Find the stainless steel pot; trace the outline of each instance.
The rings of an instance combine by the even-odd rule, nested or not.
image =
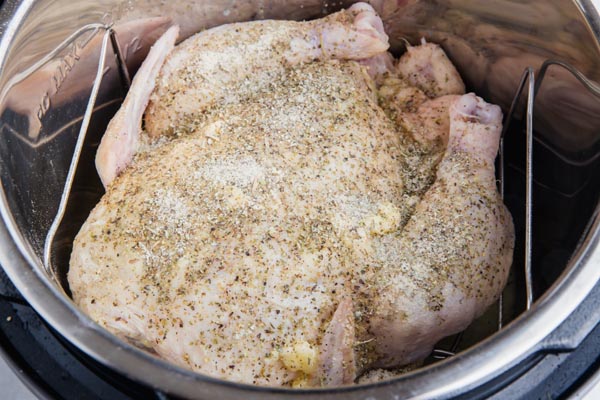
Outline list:
[[[328,390],[295,390],[262,388],[221,381],[183,370],[125,343],[103,330],[78,310],[70,300],[65,278],[70,241],[102,192],[90,159],[110,115],[114,112],[120,95],[114,57],[110,56],[64,220],[56,235],[51,268],[45,268],[42,257],[46,235],[57,211],[92,81],[101,43],[92,29],[42,63],[38,63],[72,33],[86,24],[114,24],[130,69],[136,68],[152,40],[171,18],[182,25],[184,35],[222,23],[265,18],[312,18],[335,10],[351,2],[252,0],[241,2],[223,0],[173,3],[150,0],[115,1],[6,0],[1,9],[0,76],[0,173],[1,185],[0,263],[22,294],[52,327],[89,355],[130,378],[169,393],[185,397],[258,398],[305,397],[310,398],[445,398],[464,394],[491,381],[497,382],[517,365],[526,366],[546,350],[572,348],[592,327],[582,323],[575,336],[565,337],[555,331],[583,301],[600,279],[600,228],[598,198],[600,191],[600,102],[569,73],[551,68],[536,97],[534,122],[540,157],[533,167],[539,196],[534,198],[535,215],[533,242],[540,249],[534,259],[534,275],[538,280],[535,304],[494,335],[453,357],[385,382]],[[461,72],[470,89],[508,109],[525,67],[539,68],[545,59],[557,59],[571,64],[593,81],[600,81],[600,5],[590,0],[515,1],[419,0],[395,1],[371,1],[383,17],[395,51],[401,51],[404,40],[415,41],[422,37],[442,44]],[[524,201],[520,190],[510,188],[523,179],[518,167],[507,175],[507,193],[513,193],[513,201]],[[552,250],[562,242],[574,243],[560,254]],[[591,309],[589,321],[599,321],[600,310]],[[508,315],[520,312],[518,305],[509,305]],[[564,169],[551,160],[564,161]]]

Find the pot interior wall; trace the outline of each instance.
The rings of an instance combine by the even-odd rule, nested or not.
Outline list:
[[[351,2],[291,1],[246,1],[164,2],[145,0],[125,1],[35,1],[11,42],[0,75],[0,175],[5,197],[24,244],[44,272],[41,260],[46,235],[57,209],[95,71],[100,33],[92,31],[86,33],[34,72],[27,70],[77,29],[88,23],[114,23],[116,28],[125,27],[120,37],[131,69],[135,70],[152,40],[146,30],[151,23],[161,25],[151,17],[168,17],[182,25],[184,37],[202,29],[230,22],[269,18],[306,19],[321,16],[347,5]],[[533,0],[525,1],[499,0],[474,2],[465,0],[379,1],[372,2],[382,16],[395,53],[401,54],[406,40],[415,44],[422,38],[441,44],[458,67],[469,88],[488,100],[499,104],[507,111],[524,69],[529,66],[537,69],[547,58],[569,62],[593,80],[600,80],[600,55],[597,42],[574,2]],[[535,112],[533,248],[535,295],[540,296],[563,272],[597,204],[600,190],[600,102],[566,71],[552,66],[536,100]],[[72,239],[103,192],[93,161],[96,147],[110,117],[116,110],[123,95],[112,54],[88,134],[64,221],[55,241],[52,263],[57,282],[67,293],[66,274]],[[513,275],[504,311],[506,320],[511,320],[524,309],[523,269],[524,183],[524,137],[522,124],[517,119],[506,137],[506,201],[514,217],[517,228],[517,246]],[[495,329],[488,317],[480,328],[491,334]],[[467,336],[462,346],[474,344],[481,336]]]

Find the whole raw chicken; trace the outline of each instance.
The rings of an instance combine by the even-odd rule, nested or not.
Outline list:
[[[407,364],[424,358],[440,338],[461,331],[495,301],[504,287],[512,258],[514,235],[512,221],[496,190],[494,163],[501,127],[501,110],[464,91],[464,84],[440,47],[427,43],[409,48],[397,63],[391,56],[381,21],[369,5],[358,3],[344,11],[310,22],[264,21],[226,25],[194,35],[173,49],[178,28],[171,28],[155,45],[137,75],[127,99],[108,127],[95,161],[107,191],[78,234],[74,244],[68,278],[75,302],[103,327],[175,363],[215,377],[259,385],[332,386],[352,383],[364,371]]]

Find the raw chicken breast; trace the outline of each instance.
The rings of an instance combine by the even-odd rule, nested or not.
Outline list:
[[[111,126],[127,127],[124,131],[108,129],[97,160],[107,191],[75,238],[68,278],[74,301],[95,321],[118,336],[151,350],[171,362],[217,378],[261,385],[307,387],[346,385],[371,368],[403,365],[425,357],[438,339],[463,329],[501,294],[511,262],[514,236],[511,218],[496,191],[493,166],[501,124],[501,110],[464,91],[459,75],[449,61],[437,65],[444,53],[433,43],[414,47],[396,63],[386,51],[388,46],[382,24],[370,6],[359,2],[348,10],[311,22],[268,21],[226,25],[200,33],[182,43],[167,57],[152,92],[134,86]],[[172,39],[165,35],[135,80],[149,81]],[[150,99],[143,132],[139,137],[140,106]],[[412,80],[424,68],[435,72]]]
[[[189,129],[190,125],[184,121],[193,119],[196,114],[216,103],[243,101],[244,90],[236,88],[246,82],[268,81],[292,65],[318,60],[337,59],[362,59],[377,55],[387,50],[389,46],[381,21],[369,5],[359,2],[346,11],[339,12],[318,20],[306,22],[284,21],[258,21],[225,25],[202,32],[181,44],[170,56],[161,72],[159,84],[153,95],[145,117],[147,133],[151,136],[181,133],[182,129]]]

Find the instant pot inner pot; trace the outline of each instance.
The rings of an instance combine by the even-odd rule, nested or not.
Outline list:
[[[72,240],[103,192],[94,164],[95,150],[110,118],[118,108],[124,92],[112,47],[107,49],[106,68],[63,216],[53,241],[51,265],[45,269],[42,257],[47,234],[57,213],[97,67],[105,24],[113,26],[131,73],[136,69],[158,32],[166,26],[165,19],[148,24],[152,17],[168,17],[181,25],[184,38],[200,30],[228,22],[270,18],[287,19],[310,19],[348,6],[351,2],[324,3],[316,1],[182,2],[172,3],[141,1],[68,2],[59,0],[3,4],[5,22],[0,89],[0,173],[4,192],[5,220],[13,239],[39,278],[60,289],[46,295],[69,296],[67,273]],[[372,1],[382,17],[396,56],[402,53],[406,41],[417,43],[422,37],[442,45],[463,76],[469,90],[501,106],[507,115],[524,70],[530,66],[537,72],[546,59],[565,61],[592,80],[600,79],[598,41],[592,32],[598,17],[593,6],[562,0],[517,2],[506,0],[486,1],[441,0],[435,1]],[[600,189],[600,100],[569,72],[558,66],[550,66],[535,98],[533,119],[531,275],[531,291],[535,301],[573,269],[584,267],[570,259],[584,239],[592,234],[591,224]],[[428,360],[428,364],[475,345],[521,315],[527,309],[525,269],[527,161],[525,119],[526,85],[504,139],[504,199],[514,218],[517,233],[514,263],[501,305],[494,306],[462,334],[444,340]],[[13,265],[3,265],[11,277],[19,273]],[[73,33],[87,25],[88,29],[70,38]]]

